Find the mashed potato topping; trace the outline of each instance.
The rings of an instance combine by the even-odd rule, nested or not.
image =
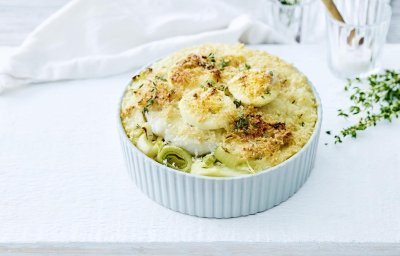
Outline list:
[[[121,103],[121,121],[130,140],[145,154],[163,164],[179,170],[195,174],[213,176],[232,176],[250,174],[263,170],[283,162],[301,149],[312,135],[317,118],[317,105],[307,78],[291,65],[265,52],[246,48],[242,45],[207,44],[178,51],[155,63],[132,78]]]

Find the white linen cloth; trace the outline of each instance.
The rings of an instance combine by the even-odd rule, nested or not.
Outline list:
[[[78,79],[108,76],[137,68],[174,50],[196,44],[210,42],[240,42],[252,44],[261,43],[287,43],[292,41],[286,39],[266,25],[262,21],[266,6],[264,0],[243,1],[213,0],[193,1],[173,0],[73,0],[47,20],[28,36],[24,42],[0,69],[0,92],[7,87],[12,87],[23,84],[44,82],[69,79]]]

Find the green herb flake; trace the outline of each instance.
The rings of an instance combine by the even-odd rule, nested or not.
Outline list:
[[[157,79],[161,81],[167,82],[167,79],[165,77],[158,75],[157,76],[156,74],[155,79]]]
[[[214,63],[216,62],[214,53],[210,53],[207,57],[207,60]]]
[[[242,102],[235,99],[234,99],[233,103],[235,104],[236,108],[239,108],[242,104]]]
[[[220,66],[221,71],[222,70],[226,69],[224,68],[227,67],[229,65],[230,61],[228,60],[229,61],[224,61],[226,60],[222,58]]]
[[[338,116],[342,116],[347,117],[350,116],[342,110],[343,109],[338,109]]]
[[[249,120],[245,117],[243,115],[241,116],[240,116],[238,120],[235,121],[235,129],[240,130],[244,130],[248,129],[249,125]]]
[[[150,107],[154,104],[154,100],[155,99],[151,98],[146,102],[146,105],[143,109],[143,113],[147,113],[149,111],[149,107]]]

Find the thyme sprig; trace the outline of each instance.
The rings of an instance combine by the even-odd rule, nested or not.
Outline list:
[[[345,91],[351,92],[350,99],[353,103],[346,111],[342,109],[338,109],[338,116],[348,117],[351,116],[358,118],[358,122],[355,124],[341,130],[339,134],[335,135],[335,143],[341,143],[345,137],[350,136],[356,139],[358,132],[365,130],[369,127],[374,126],[379,122],[385,120],[391,122],[393,118],[398,118],[400,114],[400,73],[393,70],[386,70],[384,73],[371,75],[366,78],[356,78],[352,80],[349,80],[345,87]]]

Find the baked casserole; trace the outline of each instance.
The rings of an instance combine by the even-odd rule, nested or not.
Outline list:
[[[254,174],[280,164],[295,154],[306,144],[313,132],[318,117],[316,100],[309,82],[306,77],[290,64],[266,52],[247,48],[240,44],[233,45],[219,44],[205,44],[176,52],[154,63],[133,77],[122,99],[120,115],[122,125],[130,141],[147,156],[164,165],[185,172],[200,175],[219,177],[224,177]]]

